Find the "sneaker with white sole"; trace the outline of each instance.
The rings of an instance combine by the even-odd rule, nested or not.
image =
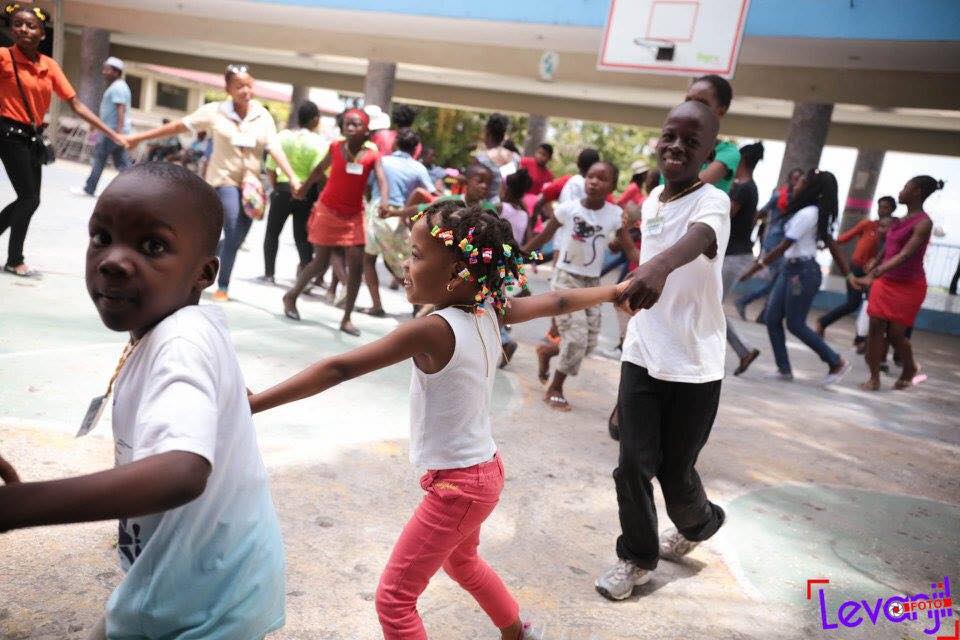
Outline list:
[[[794,380],[793,372],[783,372],[778,370],[773,372],[772,372],[765,375],[764,378],[768,380],[774,380],[779,381],[790,382]]]
[[[660,558],[670,561],[676,562],[688,554],[701,543],[698,541],[693,541],[686,539],[676,528],[671,528],[661,536],[659,551]]]
[[[839,370],[834,373],[828,373],[821,381],[821,386],[828,387],[839,383],[846,374],[851,370],[852,366],[849,361],[843,361]]]
[[[629,560],[619,559],[616,564],[609,569],[595,581],[595,587],[598,592],[605,597],[612,600],[624,600],[632,595],[634,587],[645,584],[650,580],[652,572],[639,567]]]

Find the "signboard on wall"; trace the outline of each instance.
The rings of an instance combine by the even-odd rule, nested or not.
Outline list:
[[[597,67],[603,70],[686,76],[714,74],[727,78],[733,78],[750,0],[611,0],[610,7]]]

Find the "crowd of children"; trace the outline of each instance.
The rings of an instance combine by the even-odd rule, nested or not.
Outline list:
[[[621,529],[614,548],[618,561],[594,582],[601,595],[620,601],[649,579],[659,560],[677,560],[719,531],[726,514],[708,498],[695,466],[718,411],[728,327],[723,308],[728,245],[736,219],[727,189],[743,189],[763,149],[730,150],[716,140],[731,95],[721,78],[695,80],[686,100],[669,112],[656,145],[657,170],[637,165],[635,193],[613,204],[620,170],[590,148],[579,153],[577,174],[554,181],[546,166],[554,149],[542,144],[533,160],[520,158],[505,142],[506,118],[495,113],[488,123],[483,147],[464,172],[460,194],[437,194],[438,181],[414,159],[422,149],[408,116],[386,150],[383,136],[370,141],[371,113],[357,108],[343,113],[343,135],[320,156],[314,149],[298,159],[292,136],[277,157],[290,182],[285,197],[297,202],[313,188],[320,192],[304,224],[313,255],[301,251],[301,269],[283,300],[285,316],[298,321],[297,297],[327,269],[336,250],[345,260],[346,296],[340,330],[357,336],[351,317],[361,280],[378,219],[396,219],[389,232],[404,240],[397,268],[407,300],[422,311],[381,339],[326,359],[257,394],[247,391],[222,309],[199,303],[201,292],[218,280],[217,249],[228,207],[223,195],[181,166],[160,162],[140,163],[114,180],[99,199],[90,220],[86,288],[105,326],[130,336],[105,395],[93,400],[83,426],[89,432],[112,395],[116,467],[107,471],[55,481],[21,482],[11,462],[0,459],[0,531],[48,524],[119,519],[118,555],[126,576],[107,602],[105,616],[93,638],[261,638],[284,624],[283,542],[254,433],[253,414],[317,394],[359,376],[407,360],[411,361],[410,462],[422,469],[423,498],[400,534],[380,579],[374,603],[385,639],[427,638],[416,601],[440,569],[473,596],[504,640],[531,638],[516,598],[478,552],[481,528],[500,500],[505,472],[492,429],[493,380],[517,347],[504,328],[537,318],[554,318],[559,343],[539,346],[540,375],[551,409],[570,411],[563,385],[598,342],[601,304],[616,303],[627,318],[616,412],[620,453],[614,477]],[[781,379],[792,375],[783,340],[782,321],[829,364],[828,382],[837,382],[850,366],[804,323],[820,272],[813,258],[819,242],[835,247],[830,231],[837,212],[835,178],[813,170],[800,177],[784,203],[784,239],[745,271],[744,278],[784,255],[785,263],[767,303],[766,320]],[[910,181],[899,196],[909,214],[890,229],[881,259],[863,264],[850,288],[870,288],[869,388],[876,388],[879,353],[888,339],[905,359],[899,388],[919,374],[905,331],[915,317],[930,224],[921,204],[941,184],[923,175]],[[549,294],[530,295],[524,269],[551,242],[556,262]],[[612,241],[635,268],[617,284],[602,285],[600,275]],[[652,479],[658,478],[674,529],[659,535]],[[299,113],[305,139],[317,114],[308,107]],[[753,219],[756,194],[737,203]],[[369,184],[376,186],[371,208],[363,202]],[[550,380],[550,362],[560,358]]]

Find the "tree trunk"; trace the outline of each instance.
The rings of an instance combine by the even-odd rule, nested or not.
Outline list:
[[[785,150],[778,183],[784,184],[791,169],[798,167],[805,171],[818,166],[827,135],[834,104],[812,103],[795,103],[788,131]]]
[[[287,128],[293,129],[298,127],[297,110],[302,103],[308,99],[309,93],[309,88],[302,85],[293,85],[290,103],[290,110],[287,123]]]
[[[84,27],[81,33],[80,64],[81,74],[78,94],[80,101],[90,108],[94,113],[98,113],[101,98],[105,87],[101,71],[104,61],[109,55],[110,39],[108,30]]]
[[[396,70],[396,63],[370,60],[364,82],[364,101],[365,105],[375,104],[381,107],[383,111],[389,114],[393,95]]]
[[[532,156],[540,144],[544,142],[546,135],[548,123],[547,116],[535,114],[530,114],[528,120],[527,135],[523,151],[525,156]]]
[[[884,161],[885,150],[859,149],[853,172],[851,183],[847,196],[840,223],[840,232],[846,231],[868,216],[872,206],[880,172]],[[849,262],[855,243],[851,242],[844,246],[843,252]],[[832,271],[835,275],[840,273],[834,263]]]

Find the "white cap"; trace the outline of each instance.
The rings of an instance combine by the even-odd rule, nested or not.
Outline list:
[[[124,68],[124,64],[122,60],[113,56],[109,56],[104,62],[105,65],[110,66],[118,70],[122,71]]]
[[[631,175],[641,174],[649,170],[651,167],[647,161],[643,160],[637,160],[632,163],[630,167]]]
[[[373,104],[364,107],[364,111],[370,119],[368,130],[373,131],[384,129],[389,129],[391,125],[391,120],[389,115],[385,113],[379,105]]]

